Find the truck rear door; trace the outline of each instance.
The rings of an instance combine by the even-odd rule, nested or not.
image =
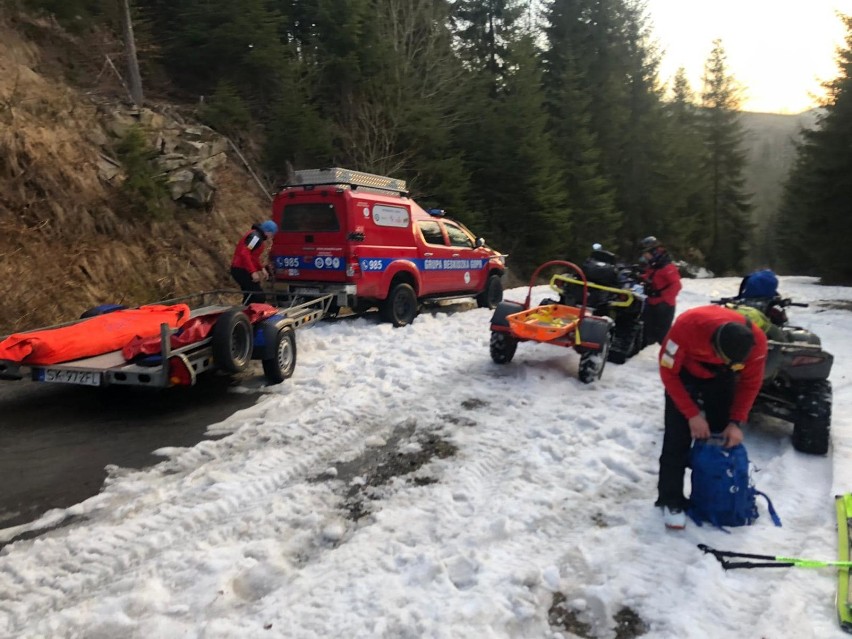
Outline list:
[[[271,254],[271,261],[275,265],[277,279],[290,282],[344,282],[346,278],[346,234],[345,201],[329,193],[319,199],[316,192],[308,192],[308,198],[298,191],[293,197],[284,197],[279,220],[279,230],[274,239]]]

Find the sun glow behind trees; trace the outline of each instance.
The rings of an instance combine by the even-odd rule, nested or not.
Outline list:
[[[647,0],[647,8],[654,26],[654,33],[664,54],[661,66],[661,80],[670,82],[679,67],[684,67],[693,90],[700,90],[704,64],[716,38],[721,39],[728,57],[730,69],[744,89],[742,109],[749,111],[787,113],[798,113],[819,105],[818,100],[824,93],[820,84],[836,76],[835,51],[843,43],[845,29],[836,11],[852,15],[852,0],[821,0],[807,4],[798,0],[717,0],[701,3],[678,0]]]

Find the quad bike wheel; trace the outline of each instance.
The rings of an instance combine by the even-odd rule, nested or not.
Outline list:
[[[493,361],[498,364],[508,364],[513,358],[517,348],[518,340],[508,333],[504,332],[492,331],[490,339],[490,354]]]
[[[803,389],[797,400],[797,405],[793,415],[793,424],[792,445],[798,451],[809,454],[820,455],[825,455],[829,450],[832,400],[832,391],[830,382],[826,380],[814,383]]]

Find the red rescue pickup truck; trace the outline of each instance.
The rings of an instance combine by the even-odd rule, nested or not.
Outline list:
[[[270,257],[275,269],[276,288],[290,294],[310,298],[332,293],[338,307],[350,307],[358,313],[377,305],[383,318],[397,326],[409,324],[415,318],[421,302],[474,296],[479,306],[493,308],[502,300],[502,278],[506,269],[505,256],[488,247],[462,224],[447,218],[438,210],[426,211],[410,198],[402,180],[339,168],[295,171],[292,181],[276,195],[273,204],[273,219],[280,227],[273,240]]]

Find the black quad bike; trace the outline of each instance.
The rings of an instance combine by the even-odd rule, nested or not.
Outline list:
[[[785,309],[792,306],[807,307],[805,303],[796,303],[787,298],[777,296],[770,298],[723,298],[712,302],[737,310],[764,329],[768,339],[768,351],[763,385],[753,408],[755,411],[793,423],[792,444],[797,451],[821,456],[827,453],[829,446],[832,403],[832,387],[828,379],[833,363],[833,355],[823,350],[819,336],[806,329],[789,324]]]
[[[637,267],[618,263],[616,255],[596,246],[580,266],[588,283],[588,306],[594,315],[609,317],[614,321],[613,337],[607,360],[619,365],[642,350],[644,343],[642,313],[645,300],[644,287]],[[552,278],[551,285],[559,294],[559,303],[575,307],[579,302],[583,283],[570,275],[559,275]]]

